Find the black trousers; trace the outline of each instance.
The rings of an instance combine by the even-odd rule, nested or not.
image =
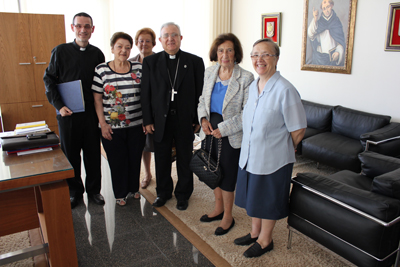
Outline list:
[[[192,155],[194,134],[193,135],[192,125],[180,125],[178,118],[178,114],[171,114],[171,111],[167,118],[163,139],[159,142],[154,141],[156,170],[157,196],[166,199],[171,198],[173,190],[173,181],[171,175],[171,154],[173,141],[175,143],[177,160],[176,158],[178,180],[174,192],[175,195],[178,200],[188,200],[193,192],[193,174],[190,169],[189,166]]]
[[[100,193],[101,187],[101,169],[100,132],[98,126],[98,119],[93,106],[92,108],[86,107],[86,112],[75,113],[70,116],[61,117],[61,115],[57,115],[60,137],[61,148],[74,169],[75,174],[74,178],[67,179],[71,196],[82,196],[85,191],[89,194],[96,194]],[[81,176],[81,150],[82,152],[86,175],[85,187],[84,188]]]
[[[139,186],[141,162],[142,153],[145,143],[146,138],[141,125],[124,129],[113,129],[112,141],[102,138],[103,146],[106,152],[110,168],[113,188],[115,198],[125,198],[129,192],[134,193],[139,191]]]

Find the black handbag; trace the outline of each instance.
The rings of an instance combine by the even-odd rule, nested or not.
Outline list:
[[[190,163],[190,170],[198,176],[199,180],[203,182],[208,185],[212,190],[219,186],[222,178],[222,173],[219,167],[219,163],[221,151],[222,143],[222,138],[218,139],[218,158],[216,162],[211,156],[213,137],[211,137],[210,148],[209,152],[202,148],[195,150]],[[205,147],[205,141],[204,144]]]

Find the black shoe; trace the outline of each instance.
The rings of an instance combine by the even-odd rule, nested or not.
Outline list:
[[[155,207],[160,207],[164,206],[167,201],[168,200],[163,199],[165,198],[157,197],[153,203],[152,206]]]
[[[188,200],[178,200],[177,203],[176,208],[179,210],[186,210],[188,206]]]
[[[238,238],[234,240],[234,243],[237,245],[243,246],[253,244],[251,243],[257,242],[255,241],[259,238],[258,237],[254,238],[251,238],[251,234],[249,233],[248,235]]]
[[[210,222],[218,220],[222,220],[224,213],[223,211],[222,213],[216,216],[212,217],[208,217],[208,215],[207,214],[203,215],[200,219],[201,222]]]
[[[88,198],[98,205],[104,205],[105,203],[104,198],[100,193],[98,194],[88,194]]]
[[[84,197],[80,196],[70,196],[71,209],[74,209],[79,203],[82,199]]]
[[[243,255],[248,258],[258,257],[269,251],[273,250],[274,245],[272,240],[271,242],[268,246],[263,249],[262,249],[260,244],[256,242],[256,243],[246,250]]]
[[[219,236],[224,235],[230,231],[230,229],[232,229],[235,224],[235,220],[233,219],[231,224],[227,230],[226,228],[226,230],[221,227],[218,227],[215,231],[215,235]]]

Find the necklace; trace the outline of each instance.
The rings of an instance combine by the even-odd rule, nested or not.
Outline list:
[[[174,79],[174,83],[172,84],[171,78],[170,76],[169,69],[167,69],[168,73],[169,80],[171,85],[172,90],[171,93],[171,101],[174,101],[174,97],[178,92],[174,89],[176,81],[178,69],[180,58],[178,58],[177,67],[176,66],[176,71]]]

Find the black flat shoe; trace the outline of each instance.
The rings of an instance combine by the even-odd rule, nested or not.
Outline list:
[[[82,199],[84,197],[80,196],[70,196],[71,209],[74,209],[79,203]]]
[[[263,249],[262,249],[260,244],[256,242],[256,243],[246,250],[243,255],[248,258],[258,257],[269,251],[273,250],[274,245],[272,240],[271,242],[268,246]]]
[[[164,199],[160,197],[157,197],[153,203],[152,206],[155,207],[160,207],[164,206],[167,201],[167,200]]]
[[[251,233],[248,234],[248,235],[235,239],[234,242],[237,245],[244,246],[249,245],[257,241],[258,237],[254,238],[251,238]]]
[[[224,235],[230,231],[233,227],[235,224],[235,220],[233,219],[231,224],[229,228],[227,229],[223,229],[222,227],[218,227],[215,231],[215,235],[219,236]]]
[[[210,222],[218,220],[222,220],[224,213],[223,211],[222,213],[216,216],[212,217],[208,217],[208,215],[207,214],[203,215],[200,219],[201,222]]]
[[[98,205],[104,205],[105,203],[103,196],[100,194],[88,194],[88,198]]]
[[[176,208],[179,210],[186,210],[188,206],[188,200],[178,200],[177,203]]]

